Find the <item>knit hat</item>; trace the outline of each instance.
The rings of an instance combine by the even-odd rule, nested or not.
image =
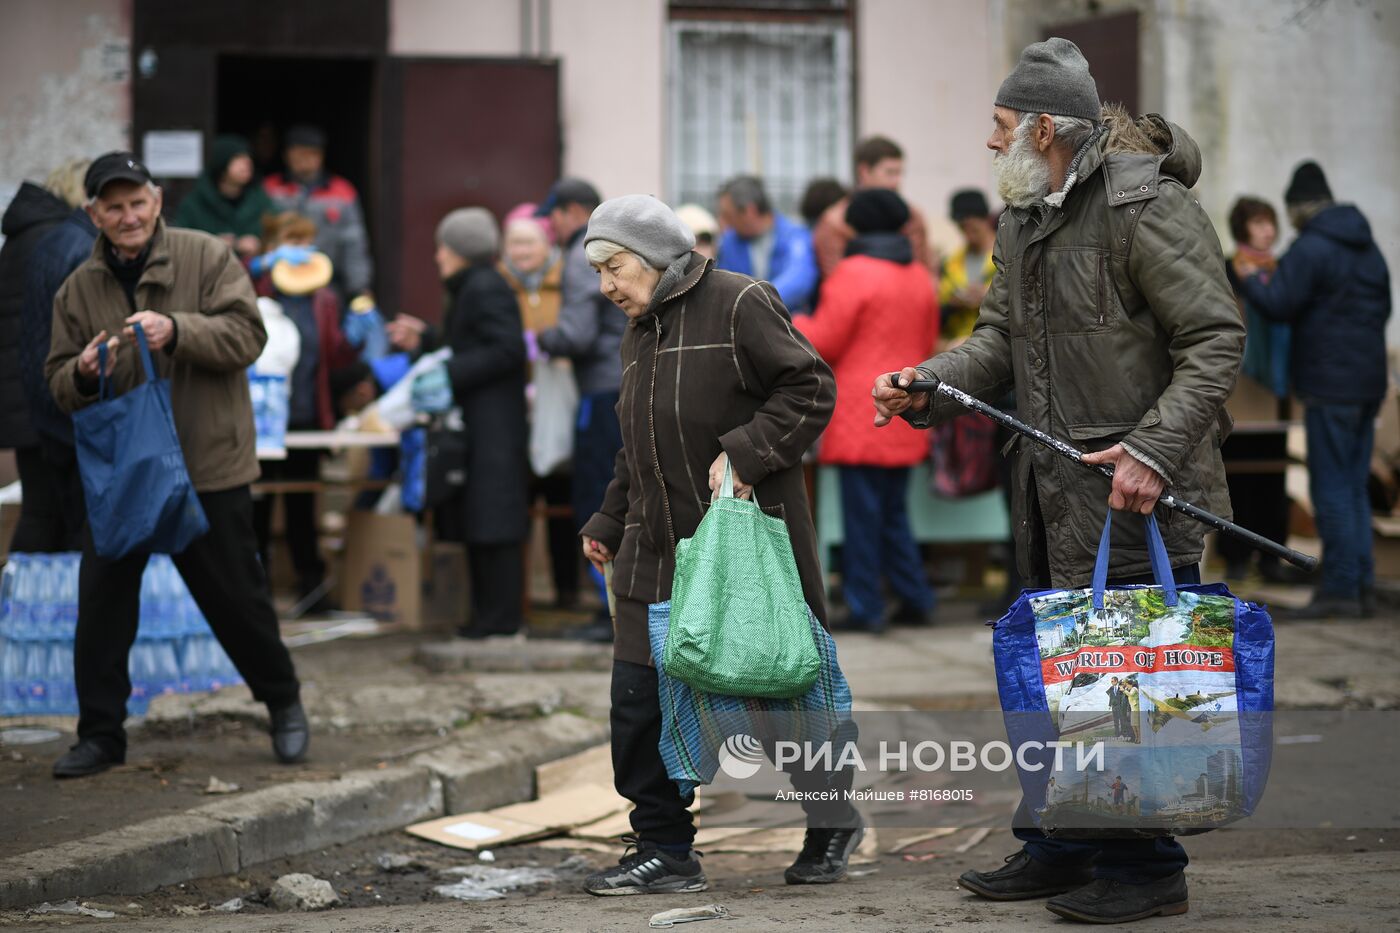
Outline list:
[[[1285,203],[1292,204],[1321,201],[1332,201],[1334,198],[1320,165],[1312,161],[1305,161],[1296,167],[1284,196]]]
[[[469,262],[488,262],[498,250],[499,235],[494,218],[486,208],[481,207],[458,208],[445,216],[440,222],[436,231],[436,241]]]
[[[585,244],[595,240],[604,240],[621,246],[639,256],[654,268],[665,269],[692,250],[695,244],[695,236],[690,227],[661,201],[649,195],[636,194],[614,198],[603,202],[592,213],[584,239]]]
[[[894,190],[879,188],[868,188],[855,191],[850,198],[845,217],[848,224],[859,234],[886,232],[899,232],[910,219],[910,211],[905,201]]]
[[[205,171],[210,180],[217,182],[221,179],[231,162],[238,156],[251,154],[251,149],[248,140],[241,136],[233,134],[224,134],[216,137],[210,147],[206,162]]]
[[[953,193],[950,204],[950,217],[956,223],[968,218],[988,218],[991,213],[989,205],[985,196],[979,189],[963,189]]]
[[[1101,118],[1101,105],[1096,84],[1086,60],[1077,46],[1069,40],[1053,37],[1042,42],[1029,45],[1024,49],[1016,66],[1000,86],[994,104],[1025,113],[1059,115],[1097,121]]]

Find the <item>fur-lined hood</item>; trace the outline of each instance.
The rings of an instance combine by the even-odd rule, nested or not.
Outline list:
[[[1194,186],[1201,174],[1202,162],[1199,147],[1186,131],[1156,114],[1148,114],[1135,119],[1120,105],[1110,104],[1103,108],[1102,115],[1104,128],[1100,138],[1099,149],[1106,162],[1110,162],[1113,155],[1150,155],[1160,157],[1160,172],[1176,179],[1189,189]]]

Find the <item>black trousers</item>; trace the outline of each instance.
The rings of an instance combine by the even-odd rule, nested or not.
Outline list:
[[[22,487],[21,513],[10,546],[11,551],[17,553],[54,553],[81,549],[85,515],[85,499],[74,448],[42,438],[39,445],[14,449]]]
[[[515,634],[523,623],[523,571],[521,543],[500,544],[473,544],[468,546],[468,559],[471,583],[469,628],[477,634]]]
[[[212,630],[257,700],[276,708],[299,700],[299,685],[290,654],[282,642],[263,567],[259,561],[252,523],[252,502],[248,486],[199,495],[210,530],[172,560]],[[85,539],[79,577],[79,604],[75,647],[75,682],[80,711],[78,737],[98,741],[113,752],[125,752],[126,738],[123,726],[131,685],[128,675],[128,655],[137,635],[142,574],[150,555],[141,552],[111,561],[96,555],[90,534]]]
[[[611,685],[611,747],[615,786],[619,794],[635,805],[629,819],[638,838],[661,845],[690,845],[695,835],[693,815],[688,809],[694,794],[681,795],[675,782],[669,778],[659,749],[662,722],[656,668],[615,659]],[[829,828],[854,825],[856,811],[843,796],[852,786],[854,771],[849,769],[833,772],[789,770],[792,785],[797,791],[811,792],[834,789],[842,799],[835,801],[802,801],[809,827]]]
[[[569,516],[548,518],[546,522],[548,551],[550,557],[552,577],[560,605],[571,605],[576,599],[579,589],[580,547],[575,517]],[[572,476],[567,473],[558,473],[543,477],[532,477],[530,492],[531,501],[542,497],[547,506],[569,506],[572,501]]]
[[[314,493],[281,493],[284,504],[285,535],[302,593],[311,590],[324,579],[325,564],[320,554]],[[312,481],[318,478],[322,454],[320,450],[290,449],[284,461],[265,461],[261,463],[264,481]],[[253,502],[253,518],[258,548],[264,568],[270,567],[269,557],[272,510],[277,494],[265,494]]]

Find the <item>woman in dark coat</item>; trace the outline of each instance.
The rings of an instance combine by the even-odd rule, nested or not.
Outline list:
[[[730,463],[736,495],[746,499],[755,493],[764,511],[786,521],[806,601],[818,620],[825,620],[822,574],[800,460],[831,418],[835,396],[833,373],[798,331],[772,285],[713,268],[713,262],[693,251],[694,234],[665,204],[645,194],[607,200],[593,212],[585,237],[586,256],[600,275],[600,291],[630,318],[621,346],[623,374],[618,411],[624,443],[601,508],[582,529],[584,554],[598,566],[613,560],[612,589],[617,598],[611,716],[612,757],[617,791],[635,804],[630,816],[636,851],[585,880],[585,891],[600,895],[700,891],[709,884],[691,849],[695,829],[688,804],[668,775],[658,747],[661,725],[657,675],[647,637],[647,605],[671,599],[677,541],[693,536]],[[840,795],[851,773],[792,772],[793,785],[804,792],[808,829],[803,851],[784,876],[789,885],[840,881],[863,832],[858,814]],[[835,790],[838,800],[822,804],[820,793]]]
[[[439,223],[435,259],[447,292],[447,308],[442,330],[442,343],[454,351],[445,365],[463,419],[467,445],[465,489],[456,507],[468,553],[471,577],[471,617],[457,632],[467,638],[515,634],[522,624],[523,575],[522,543],[527,532],[527,488],[526,353],[519,310],[512,290],[493,266],[499,242],[497,227],[489,212],[480,207],[455,210]]]

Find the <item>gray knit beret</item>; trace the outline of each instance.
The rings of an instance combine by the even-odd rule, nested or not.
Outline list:
[[[591,215],[584,241],[605,240],[623,247],[639,256],[654,268],[663,269],[692,250],[695,244],[694,232],[665,204],[651,195],[635,194],[609,199],[598,206]]]
[[[1001,85],[995,99],[995,104],[1025,113],[1060,115],[1097,121],[1101,119],[1101,105],[1095,81],[1084,56],[1074,43],[1063,38],[1053,37],[1042,42],[1029,45],[1023,50],[1017,65]]]
[[[436,240],[464,259],[473,262],[487,262],[493,258],[498,249],[499,235],[495,220],[489,211],[482,207],[459,208],[449,213],[440,222],[436,231]]]

